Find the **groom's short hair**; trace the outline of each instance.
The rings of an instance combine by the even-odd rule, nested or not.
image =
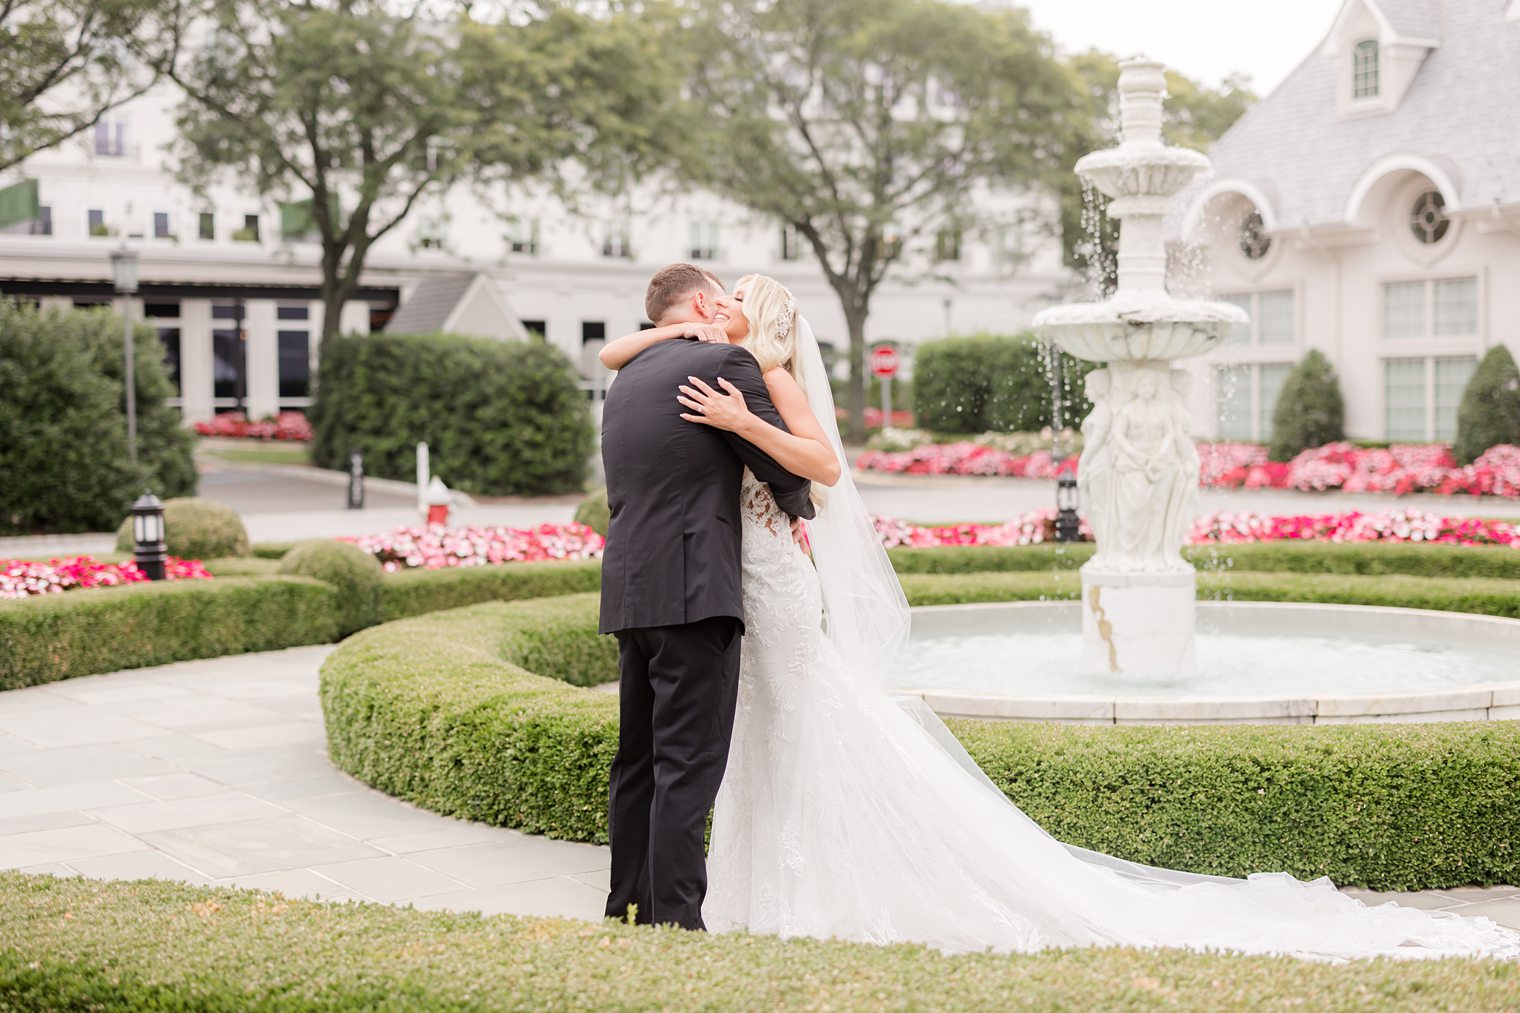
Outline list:
[[[675,263],[662,268],[652,278],[647,289],[645,308],[648,321],[657,323],[674,303],[698,289],[713,285],[721,292],[723,288],[721,281],[711,272],[690,263]]]

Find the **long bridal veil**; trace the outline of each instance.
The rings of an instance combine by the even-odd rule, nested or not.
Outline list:
[[[1215,947],[1335,959],[1382,954],[1424,958],[1461,952],[1520,957],[1520,935],[1488,921],[1385,904],[1373,909],[1337,891],[1327,878],[1305,883],[1280,872],[1235,879],[1153,868],[1058,842],[1020,811],[972,759],[944,723],[917,697],[897,697],[894,701],[911,722],[889,722],[904,739],[893,752],[916,757],[941,804],[956,799],[957,812],[942,814],[976,840],[957,842],[963,853],[981,855],[986,876],[1049,893],[1072,918],[1103,926],[1103,937],[1144,945]],[[852,477],[840,435],[829,378],[813,330],[803,317],[798,324],[799,373],[811,407],[841,463],[840,482],[826,491],[809,531],[824,613],[824,628],[848,679],[865,694],[891,696],[885,680],[909,634],[910,614],[905,595]],[[861,786],[859,805],[869,805],[870,786]]]

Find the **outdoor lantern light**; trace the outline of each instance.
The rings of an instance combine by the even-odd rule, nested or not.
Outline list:
[[[110,254],[112,265],[114,290],[122,299],[122,313],[124,321],[124,375],[129,457],[135,463],[137,456],[136,402],[133,334],[131,316],[131,296],[138,291],[138,254],[124,244]]]
[[[132,505],[135,563],[149,580],[164,580],[166,575],[167,547],[165,541],[164,504],[150,491],[146,491]]]
[[[1073,473],[1069,470],[1060,473],[1057,479],[1056,499],[1058,508],[1055,527],[1057,542],[1074,542],[1079,539],[1078,494],[1078,483]]]

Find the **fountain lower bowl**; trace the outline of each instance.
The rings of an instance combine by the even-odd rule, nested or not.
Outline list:
[[[1083,673],[1080,604],[1073,602],[1022,602],[915,608],[913,640],[888,681],[895,691],[919,695],[941,715],[996,719],[1111,724],[1307,723],[1520,719],[1520,620],[1404,609],[1294,603],[1198,602],[1198,676],[1188,679],[1095,676]]]
[[[1130,300],[1117,297],[1106,302],[1062,305],[1043,310],[1034,318],[1033,325],[1038,335],[1078,358],[1099,362],[1152,360],[1166,361],[1197,356],[1218,345],[1232,328],[1248,323],[1247,315],[1237,307],[1226,303],[1164,299]]]

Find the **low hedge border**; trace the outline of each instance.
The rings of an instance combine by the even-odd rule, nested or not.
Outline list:
[[[1479,577],[1520,580],[1520,551],[1508,547],[1460,546],[1408,543],[1331,543],[1308,541],[1188,546],[1182,554],[1202,573],[1226,570],[1265,572],[1313,573],[1373,576],[1395,574],[1431,577]],[[1089,560],[1095,548],[1091,543],[1044,543],[1036,545],[1011,547],[981,547],[895,548],[887,551],[898,573],[961,573],[1076,569]]]
[[[1306,879],[1328,874],[1339,883],[1383,889],[1419,889],[1516,881],[1520,876],[1520,723],[1332,726],[1234,726],[1137,729],[955,722],[952,727],[978,762],[1022,808],[1065,841],[1149,864],[1222,875],[1284,870]],[[344,770],[383,791],[439,812],[568,839],[601,842],[606,838],[607,770],[616,745],[616,698],[573,688],[615,678],[615,642],[596,635],[596,596],[580,595],[518,603],[494,603],[387,624],[355,636],[331,655],[322,667],[321,694],[331,758]]]
[[[335,590],[327,584],[301,577],[224,577],[72,591],[40,598],[0,601],[0,689],[11,689],[79,676],[188,660],[330,642],[336,639]]]
[[[946,955],[918,946],[877,946],[737,934],[714,936],[671,929],[413,910],[378,904],[323,904],[270,893],[152,881],[112,882],[0,872],[0,1004],[29,1009],[267,1010],[271,1011],[569,1009],[797,1009],[1080,1010],[1298,1008],[1328,1011],[1508,1008],[1520,986],[1520,965],[1492,960],[1382,961],[1334,965],[1276,958],[1128,949],[1053,950],[1031,955]]]

